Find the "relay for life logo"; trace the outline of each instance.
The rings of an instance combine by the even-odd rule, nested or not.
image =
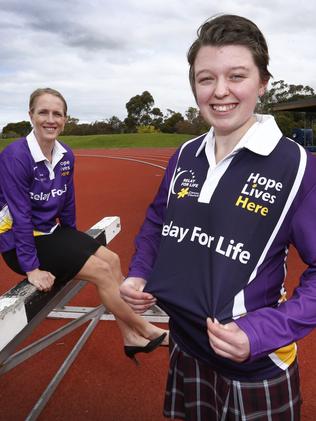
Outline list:
[[[171,192],[173,195],[177,195],[177,199],[182,199],[186,197],[193,197],[198,198],[200,193],[199,190],[199,184],[196,179],[195,173],[191,168],[190,170],[184,169],[184,170],[178,167],[176,173],[176,175],[172,183]]]
[[[189,227],[178,226],[171,219],[170,223],[163,224],[162,235],[164,237],[168,237],[179,244],[191,242],[195,245],[205,247],[212,249],[217,253],[225,257],[235,261],[238,261],[242,264],[246,264],[249,262],[251,255],[250,251],[246,250],[243,243],[231,238],[226,237],[223,235],[215,236],[203,230],[202,227],[197,226]]]
[[[52,189],[48,192],[39,192],[37,193],[29,191],[30,198],[31,200],[38,201],[48,201],[51,197],[53,198],[57,196],[61,196],[67,192],[67,186],[68,185],[64,184],[64,187],[59,189],[53,188],[55,189]]]

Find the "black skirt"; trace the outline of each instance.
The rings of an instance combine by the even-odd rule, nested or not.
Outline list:
[[[91,255],[95,254],[101,244],[86,234],[69,227],[59,227],[51,234],[38,236],[34,237],[37,251],[37,256],[40,263],[39,269],[51,272],[56,277],[56,281],[65,282],[75,277],[84,265]],[[16,253],[16,248],[12,250],[2,253],[5,263],[14,271],[22,275],[26,274],[21,268]]]

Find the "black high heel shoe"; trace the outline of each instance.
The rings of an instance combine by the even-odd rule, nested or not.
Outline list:
[[[124,351],[126,356],[134,361],[136,365],[139,365],[139,363],[135,356],[136,353],[149,353],[153,351],[158,347],[159,347],[167,335],[166,331],[165,333],[164,333],[158,337],[150,341],[149,342],[146,346],[142,347],[143,346],[124,346]]]

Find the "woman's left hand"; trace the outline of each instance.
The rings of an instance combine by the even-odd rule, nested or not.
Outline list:
[[[50,291],[53,285],[55,280],[55,276],[49,272],[48,271],[44,271],[37,268],[29,272],[26,272],[27,276],[29,282],[33,285],[40,291],[46,292]]]
[[[250,345],[248,337],[244,331],[240,329],[236,323],[232,322],[224,325],[219,323],[215,318],[214,322],[209,318],[207,318],[207,331],[209,339],[210,344],[215,353],[223,357],[227,358],[236,362],[242,362],[248,359],[250,355]]]

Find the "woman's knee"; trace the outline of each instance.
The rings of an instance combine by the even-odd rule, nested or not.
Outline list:
[[[111,267],[112,267],[116,269],[120,268],[120,259],[119,255],[114,252],[111,251],[110,263]]]
[[[103,283],[105,279],[113,279],[113,272],[111,267],[109,263],[95,256],[91,256],[77,275],[76,278],[83,279],[88,280],[86,281],[91,281],[96,284]]]
[[[94,270],[99,274],[101,278],[102,278],[110,276],[114,276],[113,275],[112,267],[110,263],[105,261],[101,259],[97,259],[96,261]]]
[[[97,254],[98,258],[99,257],[108,264],[109,264],[113,271],[114,270],[115,271],[119,269],[120,267],[120,259],[118,255],[114,252],[106,248],[102,249],[104,250],[100,250],[100,254]]]

